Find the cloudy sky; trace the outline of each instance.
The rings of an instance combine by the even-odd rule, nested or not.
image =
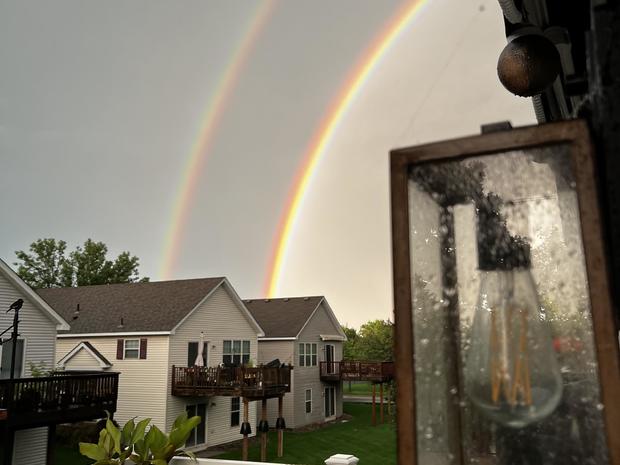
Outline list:
[[[114,255],[126,249],[141,258],[141,274],[160,280],[166,239],[187,162],[203,127],[205,112],[236,49],[261,5],[261,1],[164,1],[0,0],[0,160],[0,207],[5,222],[0,229],[0,258],[12,264],[15,250],[24,249],[38,237],[65,239],[71,248],[89,238],[105,242]],[[368,319],[391,317],[391,294],[388,153],[391,148],[477,133],[481,124],[504,120],[520,125],[534,123],[530,101],[509,95],[496,78],[495,65],[505,41],[500,10],[495,0],[428,0],[419,14],[385,52],[339,124],[309,184],[293,234],[278,291],[281,296],[325,294],[342,323],[358,326]],[[187,216],[182,228],[173,279],[226,275],[244,299],[262,297],[274,239],[290,190],[312,138],[335,102],[351,72],[368,53],[369,47],[406,3],[401,0],[276,1],[253,40],[214,129]]]

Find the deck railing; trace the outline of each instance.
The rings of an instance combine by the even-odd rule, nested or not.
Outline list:
[[[279,393],[290,392],[292,366],[271,367],[182,367],[172,366],[172,395],[241,395],[249,397],[259,397],[263,395],[271,395]]]
[[[323,380],[346,380],[373,381],[382,382],[391,380],[394,376],[394,366],[393,362],[378,362],[356,361],[350,361],[328,362],[322,361],[320,364],[320,375]]]
[[[61,420],[65,418],[69,421],[76,419],[91,417],[98,412],[103,413],[106,409],[112,413],[116,410],[119,373],[98,373],[96,374],[84,374],[26,378],[11,379],[0,379],[0,409],[5,410],[7,419],[13,422],[24,422],[47,423],[45,416],[50,419],[50,423]]]

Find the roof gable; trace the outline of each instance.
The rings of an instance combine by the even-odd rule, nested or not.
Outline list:
[[[56,311],[16,274],[4,261],[0,259],[0,273],[19,291],[37,308],[51,320],[56,324],[57,330],[69,330],[69,325],[66,320]]]
[[[37,289],[37,293],[71,323],[71,329],[67,334],[135,333],[154,332],[170,332],[216,288],[225,281],[225,277],[139,283],[130,283],[62,288]],[[79,313],[75,312],[79,303]]]
[[[58,361],[57,366],[63,367],[75,356],[82,351],[86,352],[99,364],[101,368],[110,368],[113,364],[95,348],[89,341],[83,341],[78,344],[68,353]]]
[[[335,330],[340,332],[338,334],[344,336],[339,324],[327,302],[323,296],[312,296],[308,297],[301,297],[270,299],[260,299],[244,300],[246,306],[263,329],[265,333],[265,338],[296,338],[301,333],[317,310],[324,305],[329,317],[335,325]]]

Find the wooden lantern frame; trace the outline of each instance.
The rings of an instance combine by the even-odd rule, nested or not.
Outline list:
[[[594,152],[587,125],[583,120],[575,120],[513,129],[395,150],[391,151],[391,196],[395,339],[395,370],[397,386],[398,465],[417,465],[417,455],[414,353],[411,272],[408,180],[411,167],[423,162],[446,161],[517,150],[530,149],[563,144],[569,147],[571,164],[575,178],[585,262],[588,279],[594,341],[599,375],[601,400],[604,406],[603,417],[610,465],[620,465],[620,360],[617,335],[608,278],[595,174]]]

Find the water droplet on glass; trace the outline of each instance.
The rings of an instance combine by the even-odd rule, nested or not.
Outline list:
[[[452,395],[456,395],[458,393],[458,389],[456,387],[452,387],[450,390],[450,392]]]
[[[421,345],[426,346],[428,345],[430,341],[429,340],[428,338],[424,338],[420,340]]]
[[[604,409],[604,405],[602,403],[598,403],[596,406],[596,409],[600,411],[602,411]]]
[[[425,431],[424,436],[427,439],[431,439],[434,437],[432,428],[431,427],[427,427]]]

